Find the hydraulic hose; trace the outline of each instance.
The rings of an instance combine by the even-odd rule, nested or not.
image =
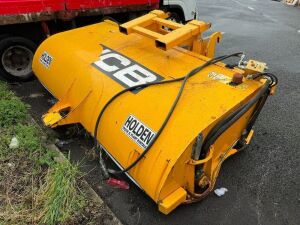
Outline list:
[[[248,134],[252,128],[266,101],[270,93],[270,91],[268,91],[261,99],[259,103],[258,103],[256,108],[249,121],[246,128],[246,132],[244,136]],[[269,77],[272,83],[271,82],[270,87],[272,87],[278,84],[278,79],[274,74],[268,73],[261,73],[260,76],[264,76]]]
[[[263,107],[269,95],[269,92],[268,92],[264,95],[263,95],[257,104],[256,108],[255,108],[254,112],[251,117],[246,127],[245,131],[246,131],[244,135],[243,133],[243,138],[245,138],[251,130]]]
[[[270,79],[272,83],[271,82],[271,86],[274,86],[278,84],[278,79],[274,74],[266,72],[261,73],[253,74],[249,75],[249,76],[251,79],[255,79],[259,77],[265,76],[269,78]]]
[[[160,128],[152,140],[144,151],[140,154],[136,160],[127,167],[120,171],[109,170],[109,172],[115,174],[119,174],[127,172],[135,166],[149,151],[164,129],[176,107],[177,104],[183,92],[186,83],[188,79],[196,74],[200,71],[209,66],[223,60],[234,56],[239,57],[243,52],[239,52],[233,54],[217,57],[206,62],[202,65],[197,67],[191,71],[187,75],[175,79],[156,82],[142,84],[127,88],[119,92],[112,97],[104,106],[100,112],[97,118],[94,130],[94,139],[95,145],[97,150],[101,151],[101,147],[98,144],[97,137],[99,124],[102,117],[104,113],[107,108],[116,98],[125,93],[130,91],[148,87],[153,85],[157,85],[171,83],[179,81],[183,81],[177,95],[171,107]],[[103,171],[105,175],[108,171]],[[104,167],[102,164],[101,166],[103,169]],[[104,160],[100,160],[100,164],[101,162]]]
[[[270,92],[270,88],[278,83],[278,79],[275,75],[268,73],[261,73],[254,77],[256,78],[260,76],[266,76],[270,78],[271,82],[267,80],[263,87],[259,90],[257,94],[245,104],[240,106],[238,109],[233,112],[226,118],[217,123],[212,129],[204,140],[203,145],[201,150],[200,159],[205,157],[210,147],[218,138],[221,134],[225,131],[234,123],[245,113],[257,102],[257,106],[254,111],[246,127],[246,131],[243,137],[249,133],[253,126]]]

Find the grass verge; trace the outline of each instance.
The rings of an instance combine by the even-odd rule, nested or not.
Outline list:
[[[42,136],[43,134],[28,115],[28,107],[8,89],[6,84],[0,81],[0,225],[9,224],[80,224],[90,224],[89,221],[83,222],[82,218],[77,219],[79,214],[83,212],[87,204],[83,193],[80,189],[80,185],[82,174],[80,174],[78,165],[73,165],[68,161],[58,162],[54,161],[55,153],[46,149],[44,143],[47,138]],[[13,137],[17,138],[19,144],[15,147],[9,146]]]

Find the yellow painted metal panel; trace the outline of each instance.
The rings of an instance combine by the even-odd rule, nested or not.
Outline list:
[[[194,68],[204,64],[208,59],[204,53],[194,52],[178,47],[172,48],[166,51],[156,48],[154,40],[146,34],[133,32],[128,35],[121,33],[117,24],[110,21],[100,23],[57,34],[44,41],[37,50],[34,58],[33,69],[41,83],[56,97],[60,100],[48,113],[46,117],[49,122],[49,115],[55,115],[56,123],[51,126],[75,123],[81,123],[92,136],[98,114],[111,97],[128,86],[148,81],[175,79],[184,76]],[[242,84],[234,86],[229,84],[237,69],[226,68],[223,63],[217,63],[202,70],[188,80],[180,100],[165,129],[144,158],[132,169],[128,173],[141,188],[156,202],[168,202],[162,211],[169,212],[182,202],[196,200],[199,196],[196,190],[196,173],[200,164],[206,180],[213,184],[217,176],[221,161],[232,153],[231,148],[240,137],[254,109],[255,105],[224,133],[217,140],[214,144],[214,149],[209,159],[193,164],[191,157],[196,137],[201,133],[205,137],[215,124],[227,116],[241,105],[248,102],[264,85],[264,81],[244,79]],[[97,138],[100,143],[119,164],[124,168],[131,164],[143,151],[151,137],[158,131],[174,100],[180,87],[181,82],[175,82],[147,87],[135,92],[128,92],[118,98],[110,104],[100,121]],[[59,120],[56,113],[61,109],[65,109],[66,105],[70,106],[68,114]],[[179,198],[173,198],[171,194],[179,190]],[[134,130],[128,131],[133,123],[129,121],[136,121]],[[153,14],[143,18],[143,23],[147,23],[148,17],[153,18]],[[139,129],[143,130],[143,135],[134,135]],[[182,190],[189,193],[184,196]],[[108,63],[109,58],[114,60]]]

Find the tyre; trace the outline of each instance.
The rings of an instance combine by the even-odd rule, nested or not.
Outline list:
[[[7,79],[9,81],[26,81],[31,80],[34,76],[31,68],[32,64],[33,56],[36,49],[36,44],[30,40],[22,37],[12,36],[2,36],[2,39],[0,39],[0,75]]]
[[[0,34],[0,41],[5,38],[11,35],[7,34]]]
[[[185,19],[182,12],[179,10],[174,9],[172,10],[171,8],[170,13],[170,17],[167,19],[181,24],[185,24]]]

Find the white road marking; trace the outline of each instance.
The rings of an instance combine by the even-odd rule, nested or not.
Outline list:
[[[248,5],[242,3],[237,0],[230,0],[233,2],[241,6],[250,9],[248,10],[256,11],[256,9],[250,6],[246,6]],[[277,20],[272,18],[271,16],[263,14],[263,16],[274,22],[277,22]],[[256,0],[251,0],[254,1],[258,1]]]
[[[243,6],[245,5],[239,2],[240,1],[233,0],[232,1],[242,6]]]
[[[246,5],[236,0],[231,0],[234,2],[239,5],[243,7],[246,7],[251,10],[255,11],[255,9],[253,7],[249,6]]]
[[[300,33],[300,30],[299,30],[296,32]]]

